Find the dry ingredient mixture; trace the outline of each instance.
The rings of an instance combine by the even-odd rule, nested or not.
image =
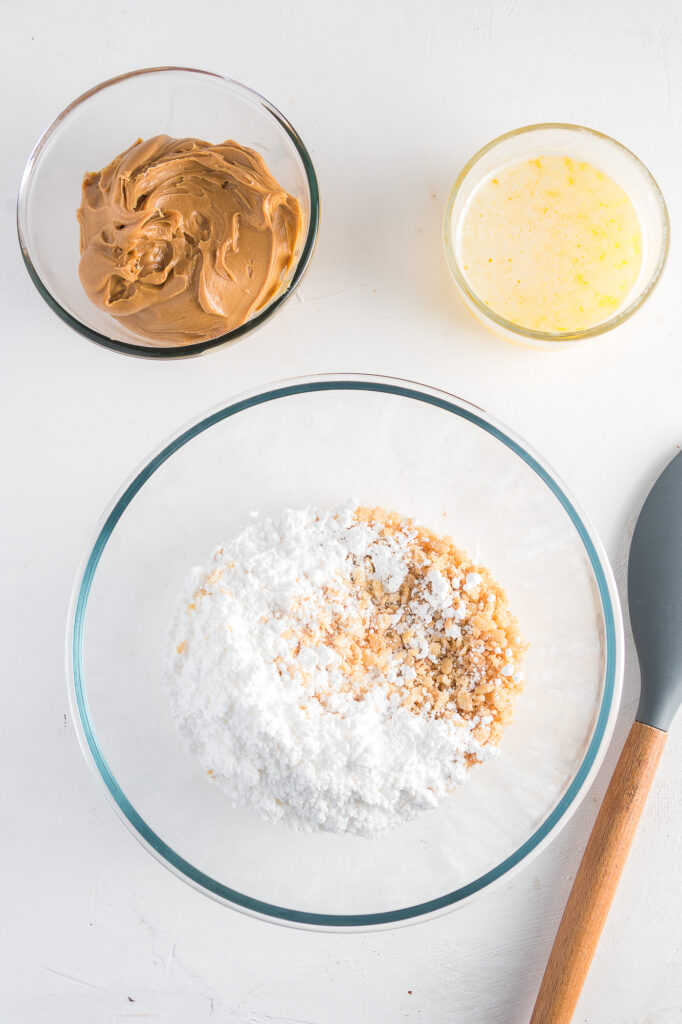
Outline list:
[[[175,724],[207,773],[237,802],[252,807],[268,818],[305,830],[353,833],[372,837],[434,806],[465,778],[471,764],[493,757],[523,680],[520,662],[525,647],[503,591],[484,567],[475,564],[450,541],[397,514],[348,504],[335,509],[286,510],[278,519],[258,518],[235,539],[217,549],[207,567],[193,569],[170,632],[167,666],[168,695]]]
[[[300,204],[276,182],[259,153],[230,140],[216,146],[194,138],[177,139],[161,135],[135,143],[99,172],[84,175],[79,213],[81,258],[78,272],[85,291],[98,307],[153,343],[182,345],[214,338],[233,330],[266,305],[280,289],[294,263],[302,226]]]

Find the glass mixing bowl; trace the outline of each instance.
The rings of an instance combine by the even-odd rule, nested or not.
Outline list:
[[[119,352],[157,358],[172,358],[192,356],[231,343],[263,325],[282,305],[296,288],[312,256],[319,226],[319,200],[317,180],[309,154],[294,128],[274,106],[253,90],[217,74],[188,68],[162,67],[131,72],[98,85],[71,103],[42,135],[29,158],[20,186],[17,215],[19,240],[26,267],[39,292],[61,319],[90,340]],[[275,179],[299,201],[304,221],[297,256],[288,276],[270,302],[238,328],[216,338],[187,345],[155,345],[96,307],[88,298],[78,277],[79,229],[76,217],[84,174],[102,168],[137,139],[159,134],[181,137],[195,136],[216,144],[230,138],[261,153]]]
[[[235,398],[176,434],[136,470],[105,511],[79,574],[73,596],[67,653],[73,714],[83,750],[118,815],[154,856],[187,882],[226,905],[282,923],[330,929],[363,929],[412,921],[450,909],[503,878],[537,852],[568,821],[600,765],[613,728],[621,690],[623,653],[622,621],[613,577],[600,543],[566,491],[538,456],[481,410],[442,391],[399,380],[348,375],[292,380]],[[488,567],[505,588],[530,648],[524,664],[527,682],[497,759],[473,768],[468,781],[440,806],[372,841],[348,835],[305,834],[263,821],[252,811],[234,807],[186,749],[171,720],[163,680],[165,635],[188,569],[206,562],[215,546],[247,525],[252,509],[271,516],[286,507],[336,506],[350,498],[417,517],[434,530],[446,533]]]

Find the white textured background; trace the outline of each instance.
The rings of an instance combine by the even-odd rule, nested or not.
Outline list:
[[[509,884],[436,922],[367,936],[300,933],[246,919],[195,893],[157,865],[114,818],[82,761],[68,716],[62,657],[67,604],[73,576],[91,528],[116,487],[151,447],[200,410],[268,378],[327,370],[375,371],[416,378],[451,389],[500,417],[541,451],[570,486],[602,534],[622,585],[630,528],[646,489],[682,440],[682,347],[678,229],[682,221],[682,12],[675,0],[447,2],[338,3],[118,0],[4,3],[0,7],[2,106],[0,277],[2,464],[2,647],[0,1020],[9,1022],[199,1024],[365,1024],[510,1024],[527,1021],[560,913],[604,789],[636,707],[638,676],[630,641],[623,705],[614,743],[591,795],[555,843]],[[265,94],[290,117],[311,151],[320,179],[323,213],[320,246],[297,298],[261,333],[234,348],[195,361],[159,364],[133,360],[97,348],[67,329],[38,297],[21,264],[14,228],[14,200],[22,167],[38,134],[70,100],[100,80],[134,68],[166,63],[192,65],[226,73]],[[465,313],[447,276],[438,238],[445,197],[460,166],[481,145],[502,131],[544,119],[584,123],[622,139],[649,165],[668,199],[673,228],[672,256],[658,291],[628,325],[586,348],[550,356],[499,343]],[[633,852],[575,1019],[590,1024],[673,1024],[682,1020],[682,720],[673,729]]]

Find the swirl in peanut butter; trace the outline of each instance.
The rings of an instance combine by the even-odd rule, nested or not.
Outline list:
[[[280,289],[295,261],[303,221],[299,203],[276,182],[259,154],[230,140],[215,146],[194,138],[176,139],[163,135],[138,141],[99,172],[85,175],[78,217],[80,228],[80,280],[93,303],[154,344],[189,344],[218,337],[238,327],[269,302]]]

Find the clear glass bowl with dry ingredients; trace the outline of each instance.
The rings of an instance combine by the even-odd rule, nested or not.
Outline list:
[[[29,158],[20,186],[17,217],[19,240],[26,267],[40,294],[64,322],[92,341],[119,352],[155,358],[178,358],[206,352],[240,339],[267,322],[293,293],[308,265],[315,246],[319,222],[319,198],[317,181],[311,158],[297,131],[273,105],[250,88],[216,74],[188,68],[162,67],[131,72],[98,85],[71,103],[41,136]],[[269,288],[261,308],[254,308],[244,323],[210,338],[179,344],[150,339],[94,303],[84,289],[79,276],[80,228],[76,218],[84,175],[99,171],[136,141],[162,135],[177,139],[201,139],[213,145],[232,139],[259,154],[278,183],[300,206],[300,231],[273,295]]]
[[[567,823],[601,764],[614,725],[622,685],[623,625],[613,576],[599,540],[569,494],[538,455],[485,412],[443,391],[391,378],[345,375],[287,380],[234,398],[164,442],[129,478],[107,508],[95,532],[75,584],[66,644],[73,716],[84,755],[118,816],[162,865],[226,906],[285,924],[322,929],[367,929],[415,921],[457,907],[525,864]],[[411,516],[438,535],[448,535],[503,586],[528,648],[523,663],[526,681],[496,758],[471,767],[467,781],[432,808],[372,839],[352,834],[301,831],[233,804],[183,742],[175,728],[164,679],[169,625],[191,567],[206,565],[219,543],[231,541],[258,516],[275,518],[288,508],[334,509],[351,499]]]
[[[448,197],[443,224],[443,246],[449,270],[469,311],[499,336],[527,347],[556,352],[583,343],[623,323],[638,310],[656,286],[667,260],[670,230],[666,203],[652,174],[629,149],[605,134],[574,124],[548,123],[525,126],[496,138],[476,153],[461,170]]]

